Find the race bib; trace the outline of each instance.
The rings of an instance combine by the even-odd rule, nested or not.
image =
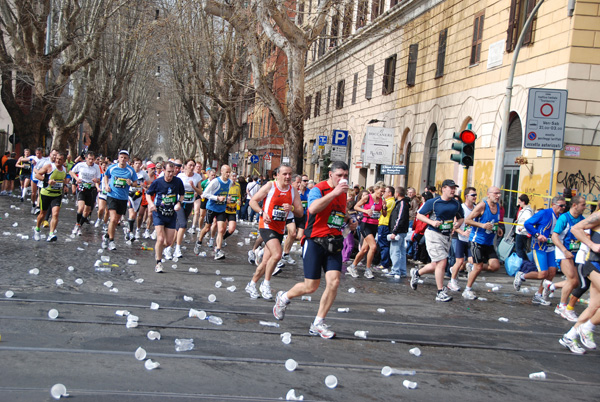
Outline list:
[[[373,212],[370,218],[373,219],[379,219],[381,215],[381,213],[382,212],[378,211],[373,210]]]
[[[115,177],[114,179],[114,183],[113,183],[115,188],[126,188],[127,186],[127,181],[125,178],[121,178]]]
[[[275,221],[286,221],[287,217],[287,213],[284,210],[282,206],[276,205],[273,207],[272,218]]]
[[[332,211],[329,216],[327,222],[329,228],[337,229],[341,229],[343,226],[345,218],[345,214],[341,212],[336,211]]]
[[[446,234],[447,233],[451,232],[451,231],[453,227],[453,221],[449,220],[451,221],[445,221],[437,227],[439,231]]]
[[[88,190],[92,189],[94,186],[94,184],[93,183],[89,183],[85,182],[83,183],[82,184],[82,188]]]
[[[168,195],[163,195],[162,198],[162,204],[167,207],[173,207],[176,203],[176,194],[172,194]]]
[[[63,186],[63,182],[61,181],[56,181],[51,187],[51,189],[56,190],[62,190]]]
[[[221,205],[226,204],[227,200],[227,196],[229,196],[225,193],[223,193],[216,196],[221,196],[225,197],[225,200],[223,201],[216,201],[215,200],[216,204]]]
[[[569,250],[571,251],[575,251],[579,250],[581,246],[581,242],[576,240],[571,240],[571,241],[569,245]]]
[[[184,198],[183,201],[187,203],[193,202],[194,200],[194,195],[195,193],[193,191],[191,192],[186,191],[184,194]]]
[[[308,205],[308,201],[301,201],[303,209],[305,209],[306,210]]]

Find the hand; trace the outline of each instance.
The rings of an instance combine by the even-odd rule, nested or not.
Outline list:
[[[180,203],[176,203],[174,207],[175,212],[176,211],[179,211],[181,209],[181,205]]]
[[[225,196],[218,196],[217,199],[218,202],[224,202],[226,198]]]
[[[434,224],[430,225],[436,228],[437,228],[444,222],[440,221],[433,221],[433,223]]]
[[[271,217],[267,215],[263,212],[262,216],[263,218],[264,223],[269,224],[270,224],[272,220],[271,221]]]
[[[132,182],[130,179],[126,179],[127,185],[130,186],[131,186]]]
[[[334,193],[336,197],[337,196],[343,193],[346,194],[349,188],[348,182],[346,180],[346,182],[340,184],[339,182],[331,193]]]
[[[391,236],[391,240],[395,240],[395,235],[393,234],[389,235]]]
[[[494,224],[492,222],[488,222],[484,224],[483,228],[486,230],[493,230]]]
[[[105,186],[105,191],[108,193],[110,193],[112,190],[110,186]]]
[[[548,240],[546,236],[540,234],[537,238],[538,243],[542,244],[547,242],[547,240]]]
[[[152,203],[148,205],[148,209],[151,213],[152,212],[156,211],[156,205],[153,203]]]
[[[293,205],[285,203],[287,204],[283,204],[282,207],[284,211],[284,212],[289,213],[291,211],[292,207],[292,206]]]
[[[373,215],[374,211],[370,209],[366,210],[365,210],[364,214],[370,217]]]
[[[51,179],[48,181],[48,185],[50,186],[54,186],[52,185],[56,184],[56,181]]]
[[[572,253],[568,250],[566,250],[566,252],[564,254],[565,258],[568,259],[573,259],[574,257]]]

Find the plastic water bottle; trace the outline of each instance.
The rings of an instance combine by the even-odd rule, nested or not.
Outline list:
[[[193,339],[175,339],[175,346],[176,344],[175,350],[179,352],[192,350],[194,347]]]
[[[211,323],[217,325],[221,325],[223,324],[223,320],[219,317],[211,315],[212,316],[208,316],[207,320]]]

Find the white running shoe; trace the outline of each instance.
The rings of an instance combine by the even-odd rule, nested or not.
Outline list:
[[[282,261],[291,265],[293,265],[297,262],[294,260],[293,260],[289,254],[284,254],[281,259]]]
[[[546,300],[547,300],[549,295],[552,291],[550,287],[551,287],[552,283],[553,285],[552,281],[545,279],[543,282],[542,286],[543,286],[542,298]]]
[[[447,286],[449,290],[457,292],[461,290],[460,286],[459,286],[457,281],[455,280],[450,280],[450,281]]]
[[[586,353],[585,349],[580,346],[578,341],[575,339],[571,339],[566,336],[563,336],[559,341],[560,344],[569,349],[575,354],[582,355]]]
[[[267,284],[263,281],[260,286],[259,289],[262,297],[265,299],[269,300],[273,298],[270,286],[271,285]]]
[[[359,276],[357,272],[357,270],[355,266],[353,265],[351,265],[347,267],[346,275],[350,275],[354,278],[358,278]]]
[[[218,250],[215,252],[215,256],[214,259],[217,260],[223,259],[225,256],[224,252],[222,250]]]
[[[282,300],[282,296],[284,293],[283,291],[279,291],[276,296],[275,304],[273,308],[273,313],[274,317],[278,320],[283,320],[285,315],[285,312],[288,303],[286,303]]]
[[[102,249],[106,249],[108,248],[109,240],[108,236],[104,235],[106,236],[103,236],[102,244],[101,245]]]
[[[95,223],[94,226],[95,228],[99,228],[102,222],[103,221],[99,218],[98,218]]]
[[[116,245],[114,241],[110,241],[108,245],[108,250],[115,250],[117,249]]]
[[[250,282],[246,285],[245,290],[248,294],[249,294],[251,299],[257,299],[260,295],[255,285],[251,282]]]
[[[76,224],[72,231],[73,236],[74,235],[77,235],[78,234],[79,226],[77,225]]]
[[[158,273],[163,273],[163,267],[162,262],[158,262],[155,267],[155,272]]]
[[[208,247],[211,248],[214,246],[214,238],[210,238],[208,242]]]
[[[577,322],[578,318],[578,317],[574,310],[568,310],[566,307],[560,314],[561,316],[571,322]]]
[[[374,277],[374,275],[371,269],[372,268],[366,268],[364,273],[364,277],[368,279],[373,279]]]
[[[143,238],[146,239],[147,239],[151,237],[151,233],[148,228],[144,231]]]
[[[141,236],[141,232],[139,228],[137,228],[135,232],[135,238],[136,240],[140,240]]]
[[[183,255],[181,249],[182,248],[178,245],[177,245],[173,254],[173,257],[177,258],[181,258]]]
[[[34,229],[34,233],[33,237],[35,241],[40,241],[41,237],[40,235],[40,231],[35,228]]]
[[[163,256],[164,256],[166,260],[172,260],[173,256],[173,251],[171,245],[163,250]]]
[[[329,329],[329,326],[323,322],[321,322],[321,323],[317,325],[311,324],[311,326],[309,330],[309,334],[314,336],[318,335],[325,339],[330,339],[334,337],[335,336],[335,332]]]
[[[473,300],[477,299],[477,297],[472,290],[468,289],[470,290],[465,289],[462,295],[463,298],[469,300]]]
[[[580,338],[580,340],[583,345],[584,346],[589,349],[596,349],[597,346],[595,342],[594,343],[593,332],[591,331],[587,331],[583,330],[581,326],[580,326],[576,328],[578,334]]]

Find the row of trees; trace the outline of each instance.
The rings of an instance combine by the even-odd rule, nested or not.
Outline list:
[[[303,1],[263,0],[237,1],[217,0],[30,0],[0,0],[0,70],[2,77],[1,99],[12,119],[15,132],[25,145],[37,146],[50,134],[53,147],[76,149],[79,127],[85,121],[91,126],[92,150],[114,152],[119,148],[127,148],[138,154],[148,155],[160,144],[166,153],[190,157],[200,154],[207,160],[216,159],[225,163],[230,148],[242,135],[241,106],[257,101],[267,107],[286,140],[284,151],[299,172],[302,168],[304,97],[304,69],[308,50],[324,27],[330,8],[343,0],[313,0],[314,6],[301,25],[295,23],[298,9],[306,9]],[[283,96],[274,92],[265,67],[265,48],[273,45],[286,55],[287,91]]]

